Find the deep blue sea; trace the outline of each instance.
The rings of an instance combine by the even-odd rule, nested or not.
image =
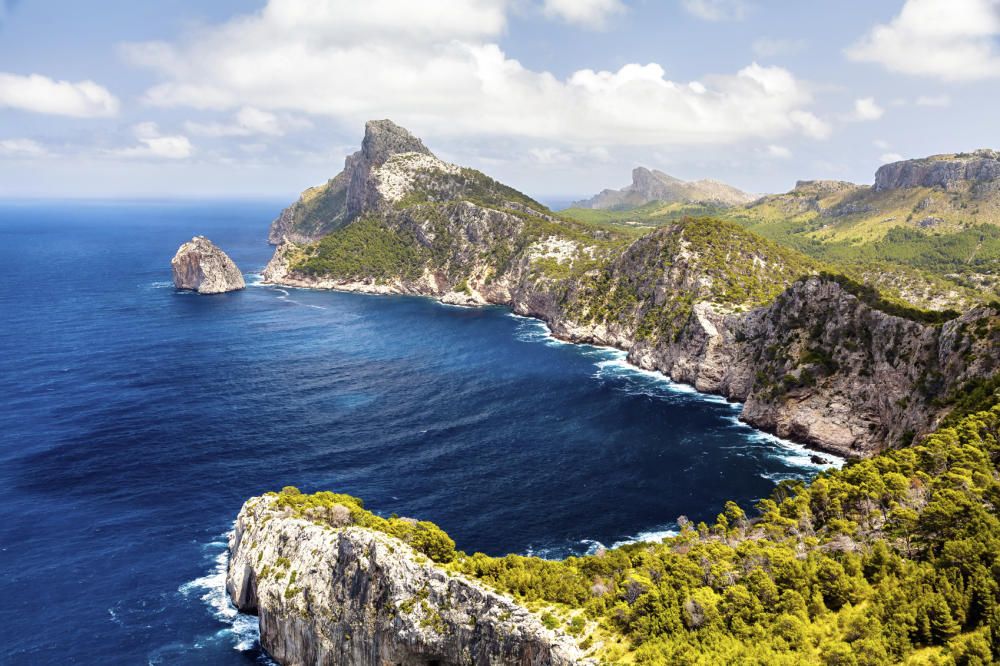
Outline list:
[[[290,484],[308,490],[330,489],[363,497],[370,509],[436,521],[467,551],[534,553],[551,557],[666,534],[680,514],[711,521],[727,498],[749,505],[781,479],[814,475],[808,454],[738,423],[738,407],[627,366],[620,351],[556,343],[539,322],[513,316],[503,308],[468,309],[445,306],[428,299],[285,290],[252,284],[272,252],[265,242],[267,225],[283,204],[276,202],[88,202],[0,204],[0,639],[0,662],[12,664],[245,664],[266,661],[255,642],[255,619],[236,615],[223,593],[224,537],[245,498]],[[205,297],[173,290],[169,262],[178,245],[200,232],[222,246],[248,275],[249,288],[239,293]]]

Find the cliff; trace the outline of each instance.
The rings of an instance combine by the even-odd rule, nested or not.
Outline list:
[[[875,177],[874,190],[880,192],[893,189],[922,187],[949,190],[960,189],[971,184],[979,187],[992,185],[994,191],[1000,189],[1000,152],[987,149],[981,149],[970,153],[937,155],[920,159],[900,161],[884,165],[877,170]]]
[[[507,598],[462,575],[447,571],[400,539],[374,529],[354,525],[351,513],[366,515],[346,497],[328,494],[333,500],[304,514],[281,502],[287,495],[270,494],[248,500],[240,511],[231,537],[226,589],[238,610],[259,615],[261,646],[283,666],[304,665],[382,666],[389,664],[408,666],[442,666],[487,665],[560,666],[583,663],[581,652],[567,635],[546,629],[536,616]]]
[[[572,207],[599,209],[614,209],[619,210],[633,208],[655,201],[712,204],[723,206],[733,206],[747,203],[755,197],[722,182],[707,179],[687,182],[676,178],[657,170],[650,170],[644,167],[636,167],[632,173],[632,184],[620,190],[607,189],[589,199],[573,203]]]
[[[202,294],[215,294],[238,290],[245,288],[245,282],[242,274],[236,265],[224,252],[203,236],[196,236],[189,242],[182,244],[171,261],[173,280],[176,288],[195,291]]]
[[[349,224],[313,243],[283,243],[264,272],[266,281],[296,286],[425,295],[460,304],[500,304],[546,321],[558,338],[618,346],[638,365],[744,403],[742,418],[752,425],[847,456],[866,456],[930,431],[949,410],[951,397],[965,386],[992,377],[1000,367],[1000,329],[996,310],[977,308],[960,317],[922,313],[882,300],[858,284],[821,274],[823,265],[728,222],[704,218],[682,220],[641,235],[633,230],[573,222],[553,214],[542,205],[476,171],[448,164],[422,151],[386,153],[355,188],[364,204]],[[821,193],[845,191],[846,186],[809,183],[801,187]],[[402,151],[414,142],[400,141]]]

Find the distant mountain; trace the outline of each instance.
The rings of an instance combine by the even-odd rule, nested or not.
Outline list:
[[[650,202],[659,201],[670,203],[698,203],[731,206],[746,204],[756,197],[717,180],[706,179],[695,181],[684,181],[657,170],[650,170],[644,167],[636,167],[632,173],[632,184],[620,190],[607,189],[589,199],[576,202],[571,207],[580,208],[615,210],[626,210],[642,206]]]

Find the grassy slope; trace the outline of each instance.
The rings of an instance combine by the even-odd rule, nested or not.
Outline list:
[[[785,481],[748,516],[740,507],[728,502],[713,525],[692,525],[680,518],[681,534],[660,544],[636,544],[558,562],[514,555],[499,558],[455,552],[447,536],[429,524],[385,520],[363,510],[359,501],[327,493],[307,496],[286,488],[282,501],[299,514],[323,522],[323,509],[310,514],[310,508],[346,504],[356,523],[396,534],[450,569],[479,579],[541,613],[545,622],[577,636],[580,643],[607,663],[734,664],[988,664],[1000,655],[1000,517],[1000,406],[968,415],[911,448],[896,450],[822,475],[810,485]]]

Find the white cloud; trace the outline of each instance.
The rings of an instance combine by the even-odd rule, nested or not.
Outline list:
[[[985,79],[1000,76],[1000,53],[997,48],[997,37],[1000,33],[1000,0],[907,0],[900,13],[887,24],[877,25],[861,40],[847,49],[847,54],[852,60],[878,63],[892,71],[912,75],[928,76],[947,81],[964,81]]]
[[[884,114],[884,109],[878,105],[872,96],[855,100],[853,119],[859,121],[872,121],[881,118]]]
[[[772,144],[767,146],[767,152],[768,156],[778,159],[789,159],[793,156],[791,150],[786,147],[779,145]]]
[[[37,74],[25,76],[7,73],[0,73],[0,108],[4,107],[39,113],[86,118],[91,117],[115,116],[119,109],[119,100],[105,88],[92,81],[87,80],[77,82],[59,81]]]
[[[732,74],[706,76],[692,83],[669,80],[660,64],[628,64],[615,71],[579,70],[565,79],[526,67],[506,55],[496,43],[505,28],[504,0],[429,0],[419,3],[397,0],[371,0],[363,5],[349,0],[329,0],[318,9],[308,0],[270,0],[265,9],[195,33],[180,43],[155,42],[132,45],[125,50],[134,62],[158,71],[163,81],[146,92],[145,101],[158,106],[226,110],[250,107],[271,113],[294,112],[332,117],[342,123],[359,126],[367,119],[389,117],[427,136],[486,135],[540,139],[577,145],[705,145],[799,134],[820,138],[829,135],[829,125],[812,113],[810,89],[785,69],[752,64]]]
[[[162,135],[156,123],[150,122],[144,122],[134,126],[133,131],[139,144],[132,147],[112,151],[113,155],[130,158],[146,158],[180,160],[190,157],[193,153],[193,146],[187,137],[182,135]]]
[[[740,20],[746,16],[749,7],[745,0],[682,0],[682,6],[689,13],[704,20],[713,21]]]
[[[897,162],[901,161],[905,159],[901,154],[895,153],[889,152],[891,153],[886,153],[880,156],[880,160],[882,164]]]
[[[799,39],[776,39],[767,37],[758,39],[753,42],[751,47],[753,52],[757,57],[764,58],[771,58],[779,56],[792,54],[801,51],[806,45],[805,40]]]
[[[189,122],[185,123],[185,128],[189,133],[201,136],[218,137],[238,137],[258,135],[276,136],[282,136],[291,131],[311,128],[313,123],[303,118],[299,118],[285,114],[280,115],[252,107],[243,107],[235,115],[232,123],[207,123]]]
[[[949,107],[951,104],[951,98],[947,95],[941,95],[937,96],[921,96],[916,99],[916,104],[919,106],[932,107]]]
[[[16,138],[0,140],[0,156],[7,157],[41,157],[48,153],[44,146],[33,140]]]
[[[544,0],[543,11],[548,16],[558,18],[567,22],[580,25],[588,28],[597,29],[604,27],[611,16],[624,11],[625,7],[621,0]]]

